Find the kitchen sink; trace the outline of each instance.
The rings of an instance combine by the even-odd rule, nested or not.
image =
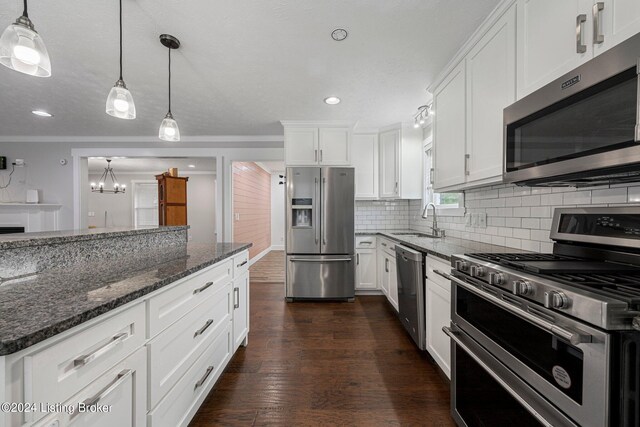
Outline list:
[[[405,237],[426,238],[441,238],[442,236],[430,234],[420,233],[392,233],[393,235]]]

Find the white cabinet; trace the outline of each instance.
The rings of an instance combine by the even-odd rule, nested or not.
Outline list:
[[[455,191],[502,181],[503,149],[503,109],[516,100],[516,6],[512,5],[497,20],[493,25],[438,85],[434,91],[434,105],[435,115],[433,121],[434,169],[434,189],[440,191]]]
[[[352,162],[355,169],[355,199],[378,199],[378,187],[379,179],[378,175],[379,165],[378,155],[379,151],[378,144],[378,134],[354,134],[352,140],[352,148],[355,155]]]
[[[234,279],[233,298],[233,332],[234,340],[233,353],[237,350],[240,345],[246,346],[247,344],[249,328],[249,272],[245,272],[242,276]]]
[[[595,0],[593,8],[594,32],[598,29],[598,34],[594,34],[594,55],[598,55],[603,52],[636,34],[640,33],[640,1],[636,0],[606,0],[599,2]],[[600,21],[596,24],[597,18]],[[596,40],[597,35],[601,36]]]
[[[441,330],[445,326],[450,326],[451,316],[451,289],[450,282],[441,276],[434,273],[434,270],[439,270],[445,272],[449,272],[452,268],[443,260],[438,259],[429,254],[425,259],[426,290],[425,295],[425,317],[426,329],[427,349],[438,365],[449,378],[450,376],[450,365],[451,361],[450,352],[450,338]]]
[[[444,188],[464,184],[466,177],[466,161],[465,157],[466,135],[466,87],[465,64],[464,59],[456,66],[434,92],[434,104],[435,116],[433,122],[434,160],[434,189],[438,190]]]
[[[347,166],[351,164],[351,135],[350,128],[345,126],[314,126],[312,122],[306,122],[306,126],[294,122],[282,122],[284,126],[285,163],[289,166],[313,166],[317,165],[338,166]]]
[[[374,290],[378,289],[377,283],[376,266],[376,249],[356,249],[356,290]]]
[[[319,137],[317,128],[285,128],[284,134],[285,146],[285,163],[288,165],[313,165],[318,163],[318,139]]]
[[[516,10],[515,5],[507,11],[480,40],[468,54],[466,60],[466,79],[467,83],[466,122],[467,127],[466,142],[466,153],[468,157],[466,182],[476,182],[490,179],[501,180],[503,160],[503,109],[516,100],[516,42]]]
[[[398,311],[398,298],[397,275],[397,270],[395,254],[395,244],[389,240],[382,237],[379,242],[378,253],[378,276],[377,278],[380,284],[383,292],[395,310]]]
[[[397,271],[397,264],[395,256],[391,256],[389,259],[387,269],[389,276],[389,292],[388,297],[389,301],[396,311],[399,311],[398,296]]]
[[[518,99],[526,95],[557,78],[563,74],[580,65],[593,57],[592,31],[591,20],[591,7],[593,3],[589,0],[519,0],[518,5]],[[581,34],[581,42],[577,40],[577,31]],[[579,49],[578,44],[584,46]]]
[[[376,264],[377,278],[379,286],[382,291],[384,295],[388,297],[389,291],[389,277],[387,273],[388,266],[386,259],[387,259],[385,253],[381,249],[377,249],[377,262]]]
[[[379,180],[380,198],[399,199],[422,199],[422,164],[421,160],[422,130],[413,128],[409,126],[398,126],[400,127],[381,132],[379,136]]]

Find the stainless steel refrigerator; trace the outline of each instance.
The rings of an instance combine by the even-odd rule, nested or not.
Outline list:
[[[286,170],[287,195],[286,202],[286,297],[289,302],[295,299],[346,299],[353,300],[355,291],[355,244],[354,221],[354,169],[339,167],[294,167]]]

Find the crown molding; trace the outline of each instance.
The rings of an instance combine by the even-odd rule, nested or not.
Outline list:
[[[306,127],[311,127],[346,128],[352,129],[356,126],[358,122],[348,121],[329,121],[289,120],[283,120],[279,122],[283,125],[282,126],[287,128]]]
[[[136,136],[125,137],[121,136],[22,136],[0,136],[0,142],[10,143],[11,142],[30,142],[55,143],[60,142],[83,143],[100,143],[119,142],[142,143],[158,143],[162,142],[156,137]],[[217,143],[266,142],[284,142],[284,135],[212,135],[208,136],[185,136],[176,144],[194,142],[203,143],[212,142]]]

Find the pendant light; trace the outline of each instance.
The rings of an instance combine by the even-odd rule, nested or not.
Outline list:
[[[177,123],[172,116],[171,107],[171,50],[180,48],[180,43],[178,39],[173,36],[166,34],[162,34],[159,39],[163,45],[168,48],[168,95],[169,107],[168,112],[163,120],[159,129],[159,139],[166,141],[175,142],[180,141],[180,132]]]
[[[47,50],[41,37],[35,30],[34,26],[28,16],[27,7],[27,0],[24,0],[24,7],[22,15],[12,24],[7,27],[0,38],[0,64],[19,72],[30,75],[40,77],[47,77],[51,76],[51,65],[49,56]]]
[[[126,86],[122,76],[122,52],[123,48],[122,37],[122,0],[119,1],[119,15],[120,45],[119,44],[120,53],[119,61],[120,73],[119,78],[110,91],[106,103],[106,113],[116,118],[132,120],[136,118],[136,111],[134,102],[131,94]]]

